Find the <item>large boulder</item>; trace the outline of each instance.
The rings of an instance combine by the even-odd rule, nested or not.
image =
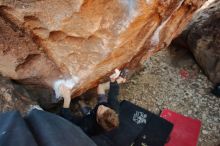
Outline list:
[[[195,15],[192,22],[187,27],[180,36],[176,38],[173,42],[173,44],[179,47],[189,48],[193,54],[197,62],[201,67],[213,83],[219,83],[220,81],[220,1],[218,0],[209,0]]]
[[[0,15],[3,19],[0,19],[0,71],[3,75],[19,81],[25,84],[41,86],[50,89],[55,81],[59,79],[74,79],[75,85],[72,89],[74,96],[78,95],[90,88],[96,86],[100,78],[104,77],[117,67],[127,67],[133,70],[148,57],[159,50],[168,46],[173,38],[179,34],[189,21],[196,10],[203,4],[205,0],[114,0],[39,0],[17,0],[15,1],[1,0],[0,5]]]

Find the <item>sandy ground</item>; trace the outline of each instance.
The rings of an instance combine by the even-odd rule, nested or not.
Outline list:
[[[198,119],[202,121],[202,126],[199,141],[199,146],[217,146],[220,142],[220,98],[213,96],[210,92],[213,85],[207,78],[195,63],[193,58],[187,51],[181,50],[177,50],[173,49],[165,50],[159,52],[155,55],[146,61],[144,66],[144,70],[133,76],[126,84],[122,85],[120,100],[126,99],[144,108],[157,114],[162,110],[167,108],[183,115]]]

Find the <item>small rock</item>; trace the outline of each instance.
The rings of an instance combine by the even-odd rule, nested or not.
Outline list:
[[[173,78],[170,78],[169,81],[172,82],[174,81]]]
[[[188,113],[190,116],[192,114],[192,110],[189,110]]]
[[[194,70],[198,70],[198,66],[199,65],[195,64],[190,67]]]
[[[196,81],[201,82],[202,82],[202,78],[201,80],[200,78]]]
[[[157,104],[157,105],[161,106],[162,105],[162,101],[158,101]]]
[[[178,105],[175,103],[172,104],[174,108],[175,107]]]
[[[198,88],[199,86],[199,84],[195,83],[193,83],[192,86],[194,88]]]
[[[212,130],[216,131],[217,129],[217,127],[215,126],[213,126]]]
[[[207,117],[205,113],[202,114],[202,119],[205,120],[207,119]]]
[[[135,80],[131,80],[132,85],[133,84],[137,84],[137,81]]]
[[[12,97],[11,94],[10,94],[7,92],[5,92],[3,96],[4,96],[5,100],[8,102],[12,101]]]
[[[189,93],[187,92],[184,94],[187,96],[189,96]]]
[[[208,135],[208,131],[206,130],[202,130],[202,133],[206,135],[207,133]]]
[[[214,117],[214,121],[217,122],[218,120],[218,118],[216,117]]]
[[[154,114],[160,114],[160,109],[158,108],[156,108],[154,112],[156,113]]]

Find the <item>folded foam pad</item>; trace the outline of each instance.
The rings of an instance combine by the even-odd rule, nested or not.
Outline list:
[[[172,129],[173,125],[169,122],[150,112],[146,110],[127,101],[123,101],[120,105],[120,123],[119,128],[116,129],[110,132],[111,133],[106,133],[92,138],[98,145],[103,146],[129,146],[132,144],[138,146],[144,143],[148,145],[155,146],[163,145],[167,140]],[[111,143],[107,142],[111,140]]]
[[[11,112],[0,113],[0,146],[37,146],[37,144],[27,126],[25,123],[25,122],[19,113],[20,112],[13,111]]]
[[[40,146],[96,146],[96,145],[79,127],[73,124],[59,116],[44,111],[36,110],[32,110],[30,114],[27,116],[25,120],[26,120],[36,140]]]
[[[171,133],[170,138],[170,139],[166,145],[167,146],[196,146],[198,141],[201,125],[201,121],[197,120],[198,119],[193,119],[189,117],[186,117],[180,114],[174,112],[167,109],[163,110],[160,116],[165,119],[173,123],[174,125],[174,127]]]

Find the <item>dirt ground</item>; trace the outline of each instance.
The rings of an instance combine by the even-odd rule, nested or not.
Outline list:
[[[213,85],[198,67],[190,53],[184,50],[172,48],[173,49],[164,50],[159,52],[145,62],[143,70],[132,77],[126,84],[122,85],[120,96],[120,100],[128,100],[148,110],[158,114],[164,109],[169,109],[181,114],[194,118],[198,119],[202,121],[202,126],[200,134],[199,142],[198,146],[217,146],[220,142],[220,98],[213,96],[210,92],[213,86]]]

